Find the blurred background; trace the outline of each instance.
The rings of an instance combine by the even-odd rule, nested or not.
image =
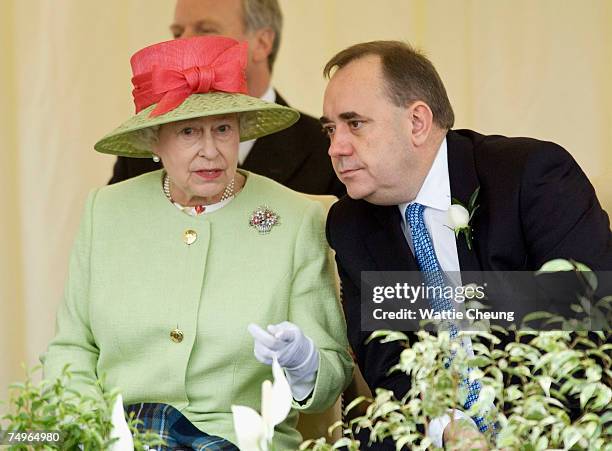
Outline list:
[[[33,366],[53,334],[55,313],[62,293],[69,253],[86,195],[91,188],[106,184],[111,175],[114,157],[94,153],[92,144],[132,114],[130,54],[147,45],[172,38],[168,28],[173,16],[174,0],[0,0],[0,209],[3,213],[0,222],[0,400],[5,400],[7,383],[24,378],[22,363]],[[456,127],[511,136],[529,136],[560,143],[573,155],[590,178],[606,211],[612,212],[612,1],[604,0],[307,0],[280,0],[285,19],[280,54],[275,66],[274,85],[291,105],[319,118],[325,82],[321,74],[323,65],[336,52],[354,43],[377,39],[405,39],[425,51],[438,68],[456,112]]]

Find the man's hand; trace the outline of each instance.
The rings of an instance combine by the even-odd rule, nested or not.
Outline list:
[[[446,450],[454,450],[458,451],[475,450],[480,451],[491,449],[484,435],[474,428],[474,427],[469,421],[463,420],[456,420],[450,422],[444,430],[443,437]]]

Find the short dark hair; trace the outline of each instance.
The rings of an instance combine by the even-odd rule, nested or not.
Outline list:
[[[246,31],[254,31],[263,28],[269,27],[275,34],[271,52],[268,57],[268,66],[271,72],[279,50],[281,39],[283,18],[279,4],[277,0],[242,0],[244,26]]]
[[[386,89],[390,99],[395,105],[406,107],[418,100],[425,102],[432,109],[434,122],[443,129],[451,129],[454,123],[454,114],[443,83],[431,61],[423,54],[406,43],[398,41],[372,41],[354,45],[341,51],[331,58],[322,72],[327,79],[334,68],[340,69],[352,61],[370,55],[380,56],[383,75],[386,83]]]

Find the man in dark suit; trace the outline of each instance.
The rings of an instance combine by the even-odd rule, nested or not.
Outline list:
[[[364,342],[370,334],[361,329],[361,271],[422,271],[433,266],[442,271],[536,270],[545,262],[554,258],[571,258],[585,263],[594,269],[612,270],[612,236],[608,217],[601,207],[590,182],[572,157],[558,145],[533,139],[483,135],[467,130],[451,131],[454,115],[443,84],[431,62],[408,45],[394,41],[378,41],[352,46],[335,55],[326,65],[324,73],[330,80],[325,93],[322,123],[331,140],[329,152],[335,171],[349,192],[329,212],[327,227],[328,241],[334,250],[342,284],[344,309],[347,319],[349,339],[364,378],[371,389],[381,387],[393,390],[399,398],[409,390],[409,379],[401,373],[388,374],[388,370],[397,363],[403,347],[397,343]],[[471,250],[462,236],[456,237],[448,222],[448,213],[452,197],[466,203],[479,186],[478,209],[469,224],[472,236]],[[448,439],[448,418],[439,424]]]
[[[224,35],[243,41],[247,41],[249,45],[249,58],[247,68],[248,94],[287,106],[286,102],[271,86],[272,69],[279,49],[282,25],[282,15],[277,0],[177,0],[174,21],[170,28],[175,38],[180,38],[210,34]],[[312,194],[332,194],[339,197],[346,193],[344,185],[337,179],[327,153],[330,140],[322,133],[319,121],[301,112],[301,117],[293,126],[278,133],[255,140],[241,143],[239,155],[240,168],[269,177],[297,191]],[[161,168],[161,164],[152,160],[118,157],[110,183],[114,183]]]

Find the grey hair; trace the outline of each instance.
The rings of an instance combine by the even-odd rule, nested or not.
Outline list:
[[[141,147],[151,151],[153,147],[157,142],[159,138],[160,125],[156,125],[134,131],[135,140],[139,143]]]
[[[433,113],[433,120],[437,125],[446,130],[452,128],[454,121],[454,113],[443,83],[432,62],[422,53],[407,43],[399,41],[371,41],[351,46],[341,51],[331,58],[325,66],[323,73],[326,78],[330,77],[333,69],[340,69],[351,62],[369,55],[374,55],[379,57],[389,99],[397,106],[406,107],[419,100],[425,102],[431,109]]]
[[[268,67],[271,72],[280,47],[283,19],[281,10],[277,0],[242,0],[242,3],[244,15],[243,19],[245,30],[248,32],[268,27],[274,32],[274,38],[271,52],[268,58]]]

